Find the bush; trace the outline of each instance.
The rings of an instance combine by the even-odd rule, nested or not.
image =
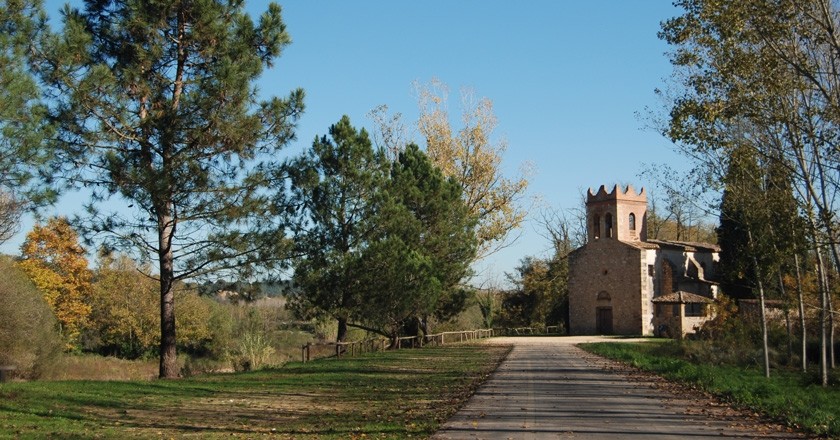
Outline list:
[[[0,279],[0,339],[0,364],[17,366],[14,376],[28,379],[37,378],[61,357],[63,344],[57,328],[57,321],[42,295],[27,276],[13,264],[11,258],[0,255],[0,271],[3,275]]]

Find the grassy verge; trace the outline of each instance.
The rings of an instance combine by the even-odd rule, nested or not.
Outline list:
[[[118,382],[79,381],[12,383],[0,384],[0,437],[27,438],[126,438],[193,437],[206,438],[240,436],[247,438],[265,435],[293,439],[379,438],[392,439],[427,437],[463,403],[509,351],[507,347],[479,346],[456,346],[369,354],[355,358],[331,359],[302,364],[293,362],[280,369],[236,374],[218,374],[174,381]]]
[[[677,342],[654,342],[640,344],[618,343],[606,343],[584,344],[582,348],[596,354],[626,363],[643,370],[655,373],[667,379],[695,386],[737,406],[749,409],[817,434],[840,438],[840,390],[836,387],[823,388],[812,383],[811,378],[798,372],[773,370],[771,379],[764,378],[763,371],[756,368],[711,365],[692,362],[679,357],[680,348]]]

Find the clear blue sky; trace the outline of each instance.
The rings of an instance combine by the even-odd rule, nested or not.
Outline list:
[[[657,38],[660,22],[679,13],[668,0],[557,1],[551,0],[520,2],[489,0],[429,1],[280,1],[293,42],[260,83],[260,93],[285,95],[294,87],[305,88],[307,109],[299,125],[298,138],[287,152],[295,155],[346,113],[356,126],[373,127],[366,114],[380,103],[401,114],[415,140],[420,140],[413,129],[418,113],[411,82],[438,79],[450,85],[450,116],[459,124],[458,89],[471,87],[477,96],[491,98],[498,120],[496,135],[506,139],[509,146],[503,164],[512,177],[523,162],[530,161],[536,166],[528,192],[544,206],[557,209],[577,206],[581,190],[599,185],[632,182],[638,187],[652,184],[637,177],[644,164],[667,163],[679,167],[680,157],[673,153],[668,141],[647,128],[637,114],[660,106],[654,92],[672,72],[665,53],[669,48]],[[545,255],[550,245],[539,233],[537,205],[517,242],[478,265],[482,278],[503,278],[525,255]],[[57,206],[54,214],[71,215],[81,202],[70,195]],[[0,248],[5,253],[16,253],[24,232],[32,226],[28,220],[18,238]],[[48,0],[46,6],[55,26],[61,1]],[[254,16],[266,8],[265,2],[249,1],[248,8]]]

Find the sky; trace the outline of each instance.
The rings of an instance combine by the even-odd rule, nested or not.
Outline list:
[[[438,79],[450,87],[449,111],[455,128],[460,125],[460,89],[469,87],[476,96],[492,99],[498,122],[494,136],[508,143],[502,166],[508,177],[515,177],[522,165],[533,165],[526,202],[529,215],[513,244],[475,264],[478,280],[501,283],[525,256],[547,256],[551,245],[541,232],[540,213],[547,209],[577,208],[583,190],[631,182],[637,189],[654,185],[639,173],[649,165],[666,164],[677,167],[685,160],[673,152],[672,143],[648,127],[647,108],[662,112],[662,105],[653,90],[663,87],[671,73],[666,44],[657,38],[660,22],[680,13],[668,0],[533,1],[463,0],[390,1],[298,0],[281,2],[285,23],[293,41],[258,84],[261,96],[285,95],[298,86],[306,91],[306,110],[297,128],[297,138],[286,150],[289,155],[299,154],[345,114],[356,127],[374,128],[368,112],[384,103],[392,113],[400,113],[410,138],[423,145],[415,127],[419,111],[412,83]],[[72,216],[82,203],[79,194],[67,195],[49,214]],[[27,218],[18,236],[0,247],[0,252],[15,254],[33,221]],[[56,27],[62,1],[47,0],[46,9]],[[266,9],[267,2],[247,1],[247,9],[254,17]]]

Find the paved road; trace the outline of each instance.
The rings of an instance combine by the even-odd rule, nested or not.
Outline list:
[[[558,337],[554,338],[496,338],[493,343],[514,343],[514,349],[495,373],[433,439],[673,439],[770,438],[801,438],[761,424],[744,415],[701,397],[694,397],[689,392],[679,396],[654,384],[655,378],[632,377],[629,371],[579,349],[573,344],[583,342],[583,338]]]

